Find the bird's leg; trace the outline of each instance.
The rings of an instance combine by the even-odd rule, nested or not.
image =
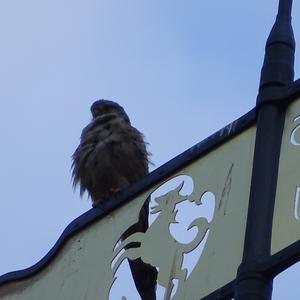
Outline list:
[[[109,194],[112,195],[113,195],[121,191],[121,189],[119,188],[110,188],[109,190]]]

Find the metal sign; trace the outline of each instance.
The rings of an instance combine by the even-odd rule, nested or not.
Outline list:
[[[299,166],[300,156],[300,98],[289,106],[286,113],[285,123],[282,141],[279,167],[279,171],[277,189],[272,232],[272,241],[271,254],[274,254],[285,248],[300,239],[300,170]]]
[[[172,299],[198,299],[206,296],[234,280],[241,261],[246,223],[255,136],[255,126],[252,126],[207,154],[173,174],[162,182],[143,193],[125,205],[115,210],[91,225],[75,234],[44,270],[24,280],[0,288],[0,299],[41,299],[41,294],[44,299],[113,299],[110,295],[117,278],[116,274],[121,263],[128,258],[133,259],[140,258],[159,269],[158,284],[165,289],[164,296],[168,300],[172,293]],[[155,205],[150,212],[157,218],[145,233],[134,234],[120,244],[116,245],[124,231],[137,221],[138,213],[142,205],[150,195],[176,177],[182,178],[182,174],[192,180],[193,188],[189,194],[183,196],[181,191],[186,183],[184,177],[177,187],[154,199]],[[178,242],[170,233],[170,226],[176,222],[177,205],[186,201],[195,206],[211,205],[212,209],[211,219],[203,216],[190,220],[190,228],[196,227],[197,234],[189,243]],[[183,259],[199,247],[204,248],[196,264],[188,275],[182,265]],[[141,245],[133,251],[129,249],[124,251],[124,247],[133,240]],[[204,200],[207,193],[213,195],[208,200]],[[171,283],[178,280],[177,288]]]

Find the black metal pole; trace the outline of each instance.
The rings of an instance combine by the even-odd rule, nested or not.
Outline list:
[[[239,268],[236,280],[235,299],[240,300],[271,300],[273,279],[259,271],[259,264],[265,260],[270,254],[273,213],[274,208],[280,150],[285,114],[285,107],[278,101],[276,101],[277,95],[282,92],[283,88],[293,82],[294,74],[294,62],[295,44],[291,22],[291,18],[292,0],[280,0],[278,14],[276,20],[266,44],[264,64],[262,68],[259,90],[259,94],[257,100],[257,127],[250,195],[244,246],[243,260]]]

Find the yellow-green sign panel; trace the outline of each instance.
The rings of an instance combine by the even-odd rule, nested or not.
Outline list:
[[[115,300],[112,295],[115,284],[121,279],[117,277],[119,266],[128,258],[140,258],[158,268],[158,283],[165,299],[169,299],[186,300],[200,299],[233,280],[236,276],[237,268],[241,262],[244,240],[252,167],[255,132],[255,127],[252,127],[178,172],[166,181],[145,192],[126,205],[121,207],[83,230],[70,239],[53,261],[41,272],[30,278],[20,282],[7,284],[0,288],[0,299],[5,300],[51,300],[82,299],[93,300],[106,299]],[[193,187],[187,195],[182,192],[186,184],[185,178],[162,195],[154,199],[154,205],[151,209],[151,214],[156,218],[145,233],[136,233],[121,243],[116,244],[124,231],[137,221],[138,212],[146,198],[173,178],[184,175],[191,181]],[[178,241],[169,229],[176,223],[180,204],[187,203],[195,207],[205,206],[208,200],[212,211],[211,217],[201,215],[191,218],[186,230],[195,230],[194,237],[188,241]],[[185,257],[196,251],[199,247],[203,249],[190,270],[185,269],[182,264]],[[124,246],[132,241],[140,242],[140,246],[133,251],[124,250]],[[296,225],[300,226],[299,220],[293,216]],[[300,182],[295,182],[294,193],[296,189]],[[122,299],[131,298],[124,294]],[[212,196],[205,200],[207,194]]]
[[[276,198],[273,223],[272,240],[271,254],[274,254],[292,244],[300,239],[300,157],[300,99],[290,105],[287,110],[283,135],[281,150]]]

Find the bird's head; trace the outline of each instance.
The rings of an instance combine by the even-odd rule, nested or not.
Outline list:
[[[102,100],[95,101],[92,105],[90,109],[93,117],[95,120],[95,118],[109,114],[117,113],[119,115],[127,122],[130,123],[129,117],[128,116],[122,106],[121,106],[117,103],[113,101],[107,100],[102,99]]]

